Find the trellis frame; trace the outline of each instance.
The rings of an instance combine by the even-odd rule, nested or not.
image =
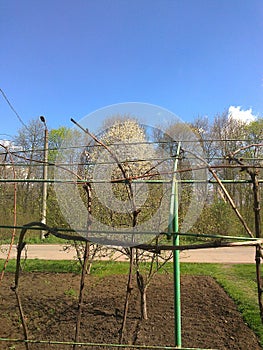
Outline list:
[[[180,233],[178,224],[179,220],[178,205],[178,182],[193,183],[198,182],[198,180],[177,180],[178,162],[181,147],[181,143],[178,142],[176,155],[174,158],[174,164],[172,184],[169,218],[169,223],[167,236],[172,238],[172,246],[153,246],[145,244],[138,245],[137,248],[143,249],[151,251],[169,250],[173,250],[173,263],[174,285],[174,298],[175,340],[175,349],[187,349],[182,347],[181,330],[181,318],[180,295],[180,268],[179,251],[185,249],[194,249],[193,246],[180,246],[179,239],[180,235],[198,236],[216,238],[242,240],[244,245],[256,245],[256,259],[260,264],[260,259],[262,258],[261,249],[262,240],[258,234],[254,237],[233,237],[217,235],[201,235],[189,233]],[[23,226],[0,226],[6,228],[22,228],[18,247],[17,270],[15,281],[15,287],[18,286],[18,275],[21,253],[25,245],[23,239],[27,229],[31,228],[34,226],[39,226],[38,229],[46,231],[58,237],[71,240],[86,241],[88,240],[83,237],[64,234],[59,232],[61,229],[54,229],[40,223],[33,223]],[[1,179],[0,182],[14,182],[14,183],[27,181],[34,182],[44,182],[40,179],[29,180],[19,179]],[[254,184],[252,180],[243,180],[239,181],[231,180],[220,180],[221,183],[234,183],[238,182]],[[195,249],[212,247],[210,245],[197,245]],[[203,180],[207,183],[218,183],[216,176],[214,181]],[[139,181],[159,182],[162,180],[136,180]],[[157,347],[157,349],[174,349],[174,347]],[[25,343],[28,344],[32,342],[26,338]],[[257,180],[257,184],[262,183],[263,180]],[[224,246],[224,244],[216,245],[213,247]],[[47,182],[55,182],[51,180],[43,180]],[[119,344],[121,348],[126,345]],[[263,289],[258,289],[261,294]],[[80,183],[83,181],[79,180],[77,181]],[[119,347],[116,343],[114,346]],[[0,340],[5,341],[1,337]],[[66,231],[73,231],[69,230],[63,230]],[[230,244],[234,246],[236,244]]]

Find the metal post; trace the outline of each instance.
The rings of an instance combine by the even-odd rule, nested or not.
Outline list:
[[[45,129],[44,130],[44,154],[43,173],[43,177],[42,196],[42,203],[41,222],[46,225],[46,221],[47,201],[47,181],[46,181],[48,177],[48,129],[47,127],[45,118],[41,115],[40,119],[44,124]],[[41,231],[41,235],[40,238],[43,239],[45,238],[44,233],[45,235],[45,231]]]
[[[173,251],[173,260],[174,282],[174,319],[175,341],[175,347],[181,348],[182,344],[181,337],[181,304],[180,281],[180,268],[179,251]],[[178,182],[176,177],[176,173],[178,164],[178,158],[179,158],[181,143],[180,145],[180,141],[178,144],[176,156],[174,164],[174,173],[173,177],[171,195],[170,210],[168,231],[172,236],[173,245],[179,245],[179,235],[174,234],[179,231],[178,210]]]

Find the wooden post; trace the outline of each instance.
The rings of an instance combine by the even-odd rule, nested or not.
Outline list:
[[[258,171],[256,170],[248,170],[248,172],[251,178],[253,186],[254,208],[254,212],[255,234],[258,239],[259,238],[261,237],[261,227],[260,204],[260,194],[258,178]],[[257,288],[258,290],[258,301],[260,313],[260,315],[262,323],[263,323],[263,312],[262,293],[263,293],[261,277],[261,265],[262,249],[260,244],[259,243],[256,247],[255,259],[256,263]]]

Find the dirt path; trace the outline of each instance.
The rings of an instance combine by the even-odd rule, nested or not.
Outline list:
[[[184,251],[180,253],[180,258],[181,262],[191,262],[224,263],[255,263],[255,247],[235,247],[233,248],[215,248],[196,250],[192,250]],[[75,250],[65,251],[63,245],[46,244],[41,244],[37,245],[27,245],[27,259],[33,259],[38,258],[38,259],[61,260],[72,260],[76,255]],[[2,245],[0,251],[0,259],[4,259],[9,245]],[[16,258],[16,247],[14,246],[11,254],[11,258]],[[125,258],[118,253],[114,258],[121,260],[125,260]]]

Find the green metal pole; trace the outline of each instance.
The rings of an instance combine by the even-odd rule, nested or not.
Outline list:
[[[173,250],[173,259],[174,281],[174,298],[175,320],[175,338],[176,342],[175,345],[179,347],[181,347],[182,343],[181,342],[181,304],[180,281],[180,263],[179,250],[175,250],[174,252]],[[175,186],[175,196],[174,217],[173,222],[174,230],[175,234],[179,230],[178,223],[178,185],[176,181]],[[173,245],[179,245],[179,235],[173,235]]]
[[[180,349],[182,345],[181,336],[181,304],[180,281],[180,268],[179,251],[173,251],[173,261],[174,283],[174,317],[175,339],[175,345]],[[171,198],[170,205],[169,225],[168,229],[169,233],[175,232],[176,234],[179,230],[178,209],[178,182],[176,176],[176,172],[178,165],[178,159],[179,157],[181,145],[179,141],[178,145],[175,162],[174,163],[174,174],[172,184]],[[173,234],[173,245],[179,245],[179,235]]]

